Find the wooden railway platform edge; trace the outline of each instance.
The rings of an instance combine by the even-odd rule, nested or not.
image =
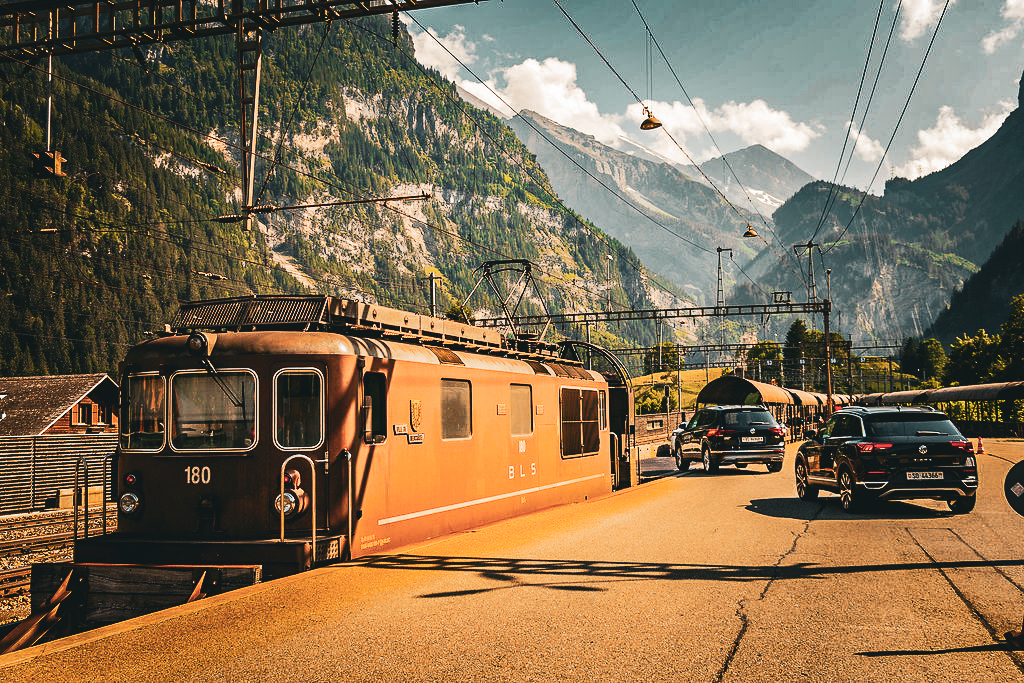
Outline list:
[[[170,565],[158,566],[63,562],[33,564],[31,582],[32,614],[9,630],[0,642],[0,656],[34,645],[48,638],[64,636],[86,628],[116,623],[196,601],[211,595],[216,595],[260,583],[262,567],[258,565]]]

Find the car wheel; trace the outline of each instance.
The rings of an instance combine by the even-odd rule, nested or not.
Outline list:
[[[951,511],[955,514],[965,514],[970,512],[975,508],[977,495],[972,496],[966,496],[951,500],[947,503]]]
[[[847,469],[842,469],[839,475],[838,484],[839,492],[843,509],[848,512],[852,512],[856,510],[860,501],[854,486],[852,473]]]
[[[702,459],[704,468],[706,473],[712,473],[717,472],[719,465],[714,459],[710,448],[706,444],[702,449]]]
[[[817,498],[819,492],[817,488],[809,485],[806,466],[803,460],[798,460],[795,467],[796,487],[797,496],[802,500],[813,500]]]
[[[770,463],[766,463],[766,468],[769,473],[773,473],[781,471],[783,467],[783,463],[768,462]]]

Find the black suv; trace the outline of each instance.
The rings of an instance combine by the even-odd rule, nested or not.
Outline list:
[[[784,457],[785,441],[785,430],[765,407],[745,405],[741,406],[714,406],[698,410],[688,423],[680,425],[672,434],[671,447],[678,470],[687,470],[693,460],[701,459],[706,473],[716,472],[720,464],[731,464],[741,468],[753,463],[765,464],[769,472],[781,471]]]
[[[798,497],[804,500],[814,500],[821,489],[839,493],[844,510],[852,510],[868,499],[944,499],[954,513],[967,513],[975,508],[978,476],[973,446],[956,428],[945,414],[929,408],[911,408],[889,407],[879,408],[849,407],[837,412],[828,419],[820,431],[807,431],[808,440],[799,447],[795,465],[796,488]]]

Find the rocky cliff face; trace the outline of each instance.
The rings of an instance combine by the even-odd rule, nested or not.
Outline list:
[[[708,161],[701,165],[702,174],[693,166],[681,167],[685,174],[698,181],[706,183],[704,175],[708,176],[723,193],[735,204],[755,210],[768,218],[787,200],[801,188],[815,179],[788,160],[761,145],[754,145]]]
[[[833,301],[850,323],[852,332],[876,338],[898,339],[921,335],[948,303],[951,296],[989,255],[1024,213],[1024,108],[1012,111],[995,135],[947,168],[914,181],[896,178],[887,183],[884,197],[868,196],[853,188],[839,188],[839,199],[825,224],[814,234],[829,188],[825,183],[810,183],[773,214],[777,232],[782,243],[803,243],[813,234],[824,256],[816,265],[820,295],[823,269],[831,267]],[[801,265],[802,282],[789,266],[780,265],[775,255],[766,253],[760,255],[752,270],[765,273],[758,279],[764,287],[790,289],[801,299],[805,298],[806,260]],[[756,296],[748,287],[744,294],[750,300]]]
[[[600,143],[592,137],[558,124],[532,112],[524,111],[509,124],[543,166],[560,197],[571,207],[632,249],[646,266],[664,276],[690,294],[696,302],[714,301],[717,284],[716,273],[717,247],[733,248],[736,261],[747,263],[754,251],[740,239],[748,221],[758,222],[753,215],[742,211],[738,214],[709,187],[694,181],[672,164],[618,151]]]

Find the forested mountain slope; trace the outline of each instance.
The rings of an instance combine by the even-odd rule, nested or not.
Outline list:
[[[253,232],[217,218],[240,211],[234,39],[202,39],[147,48],[143,65],[127,51],[58,59],[54,84],[54,146],[67,159],[64,178],[34,178],[31,154],[45,147],[45,70],[6,67],[7,81],[0,79],[0,339],[0,375],[112,371],[126,347],[166,323],[181,300],[253,293],[322,292],[426,312],[429,273],[441,275],[441,307],[463,300],[476,282],[476,265],[487,259],[518,258],[534,261],[542,292],[527,296],[527,312],[540,312],[543,297],[549,310],[591,310],[611,298],[613,307],[645,308],[669,294],[653,287],[635,255],[562,205],[535,159],[497,118],[464,105],[451,85],[415,63],[407,33],[392,44],[389,21],[376,18],[276,31],[264,36],[257,205],[322,205],[259,214]],[[621,340],[597,329],[597,340],[652,341],[653,327],[626,322],[615,330]],[[326,206],[337,201],[427,193],[428,200]],[[468,305],[483,317],[500,309],[482,286]]]
[[[821,218],[831,187],[819,181],[806,186],[773,214],[780,250],[813,238],[820,246],[822,259],[814,258],[820,296],[824,269],[832,269],[832,297],[849,329],[866,337],[897,339],[921,335],[946,307],[951,297],[992,253],[1016,222],[1024,216],[1024,109],[1020,105],[991,137],[951,166],[914,181],[898,178],[888,181],[883,197],[871,196],[852,188],[838,187],[834,207],[822,223]],[[763,298],[763,290],[786,289],[802,300],[806,295],[807,270],[805,258],[798,272],[793,265],[782,265],[774,254],[764,252],[753,264],[762,292],[747,286],[741,295],[748,300]],[[1017,99],[1024,106],[1024,86]]]

